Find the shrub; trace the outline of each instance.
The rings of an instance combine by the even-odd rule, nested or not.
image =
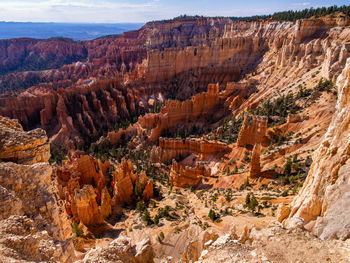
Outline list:
[[[214,222],[219,220],[220,219],[220,215],[213,210],[211,208],[208,215],[210,219]]]
[[[258,205],[259,205],[258,202],[253,193],[248,193],[246,197],[246,201],[245,206],[246,207],[252,211],[253,213]]]
[[[140,183],[136,182],[134,188],[134,194],[137,200],[142,200],[143,198],[144,185]]]
[[[245,181],[244,184],[241,185],[240,190],[244,190],[245,189],[250,185],[248,176],[247,176]]]
[[[284,192],[280,195],[284,197],[288,196],[289,192],[288,188],[287,190],[284,191]]]
[[[155,225],[158,225],[159,223],[159,219],[160,219],[158,214],[156,215],[155,216],[153,221]]]
[[[146,225],[151,225],[153,222],[150,217],[149,211],[146,209],[145,209],[142,216],[142,220],[148,224]]]
[[[140,214],[143,213],[143,212],[146,208],[143,202],[142,201],[138,201],[140,202],[137,202],[136,209],[136,211],[140,213]]]
[[[83,231],[76,222],[73,222],[72,227],[72,233],[76,236],[74,237],[79,237],[83,235]]]
[[[284,176],[288,176],[288,178],[291,174],[292,169],[292,165],[293,163],[291,158],[287,158],[286,162],[284,166],[284,173],[283,171]]]

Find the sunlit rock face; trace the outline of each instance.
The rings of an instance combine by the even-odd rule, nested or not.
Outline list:
[[[350,90],[350,62],[349,59],[342,73],[337,79],[338,97],[335,114],[323,141],[318,149],[313,156],[313,163],[311,169],[302,189],[291,205],[291,211],[288,219],[283,223],[288,227],[295,227],[300,220],[302,225],[323,239],[337,238],[345,240],[350,237],[349,226],[349,198],[350,184],[349,161],[349,128],[350,116],[349,112]]]
[[[62,231],[63,220],[59,216],[59,209],[54,197],[54,192],[51,185],[51,180],[52,168],[47,162],[50,156],[50,151],[47,137],[45,131],[41,129],[25,132],[17,120],[0,117],[0,132],[1,136],[0,151],[0,227],[1,238],[0,243],[1,252],[0,261],[7,262],[11,262],[15,259],[25,262],[40,261],[59,261],[70,262],[74,260],[73,247],[70,241],[64,241],[64,235]]]
[[[139,188],[143,200],[147,201],[154,196],[152,180],[148,180],[146,175],[143,171],[140,174],[134,173],[134,164],[129,160],[123,159],[121,163],[116,166],[112,175],[109,170],[111,164],[107,161],[104,163],[82,152],[76,151],[70,151],[68,155],[68,159],[62,167],[57,168],[56,173],[60,199],[64,200],[67,214],[71,216],[76,223],[80,222],[87,226],[90,226],[102,224],[107,217],[114,213],[118,213],[123,206],[135,202],[135,188]]]
[[[13,120],[0,116],[0,143],[1,147],[0,156],[0,160],[5,161],[14,162],[22,164],[33,164],[41,162],[48,162],[50,155],[50,149],[47,137],[45,131],[41,129],[37,129],[25,132],[22,127],[17,120]]]

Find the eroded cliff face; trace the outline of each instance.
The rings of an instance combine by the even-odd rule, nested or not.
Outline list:
[[[315,234],[323,239],[337,238],[344,240],[350,237],[349,227],[349,192],[350,188],[349,179],[349,129],[348,125],[350,120],[349,111],[350,85],[349,86],[350,70],[350,59],[347,64],[342,73],[337,79],[338,97],[335,114],[323,141],[318,150],[314,153],[312,166],[303,188],[291,204],[291,211],[288,219],[283,223],[288,227],[293,227],[301,225],[310,230]]]
[[[100,224],[104,221],[102,220],[109,215],[111,211],[111,198],[106,188],[106,179],[109,166],[108,161],[103,164],[100,160],[96,161],[93,157],[86,155],[82,152],[75,152],[71,151],[68,156],[68,159],[65,163],[64,167],[57,168],[56,174],[57,178],[60,199],[65,200],[65,208],[68,215],[73,217],[73,220],[78,223],[81,221],[84,225],[90,226],[88,225]]]
[[[0,150],[1,154],[0,165],[0,208],[1,230],[0,228],[1,239],[0,244],[1,250],[0,261],[9,262],[15,260],[26,262],[39,261],[51,261],[72,262],[74,259],[72,244],[68,241],[64,241],[65,239],[62,229],[62,221],[59,215],[58,206],[54,197],[54,193],[51,183],[52,168],[47,162],[50,155],[50,152],[45,131],[39,129],[32,131],[24,132],[17,120],[11,120],[7,118],[0,117],[0,129],[1,139]]]
[[[1,98],[1,103],[8,106],[0,108],[0,115],[7,116],[18,119],[25,128],[28,129],[40,126],[47,130],[51,143],[55,145],[69,145],[75,142],[82,142],[88,138],[96,138],[102,135],[103,131],[113,128],[116,122],[122,120],[131,119],[146,108],[137,103],[143,99],[147,101],[147,97],[142,89],[136,90],[130,88],[126,89],[122,88],[117,80],[110,80],[108,81],[100,81],[90,86],[76,88],[52,90],[45,88],[32,88],[27,90],[16,97],[6,98]]]
[[[200,93],[192,97],[188,100],[182,101],[175,100],[171,101],[166,101],[165,105],[161,108],[160,113],[149,113],[139,117],[137,122],[126,129],[119,129],[117,132],[113,131],[108,133],[106,137],[101,137],[99,143],[106,142],[116,145],[123,141],[138,138],[145,143],[156,143],[161,136],[175,135],[178,131],[188,132],[188,130],[195,129],[199,130],[209,123],[212,123],[220,119],[225,113],[225,107],[220,107],[220,103],[224,100],[220,97],[218,84],[209,84],[207,92]]]
[[[73,42],[72,40],[63,38],[51,38],[46,40],[42,40],[26,38],[17,38],[19,39],[0,40],[0,48],[1,74],[5,74],[12,71],[17,71],[40,70],[53,68],[57,68],[65,64],[69,64],[76,61],[81,60],[86,58],[87,52],[83,44],[78,42]]]
[[[184,140],[180,139],[175,139],[159,138],[159,147],[155,147],[152,149],[151,158],[154,162],[167,162],[173,159],[184,158],[192,154],[197,154],[199,160],[204,161],[208,159],[209,157],[219,153],[223,153],[228,152],[230,148],[226,145],[222,143],[218,142],[208,141],[204,138],[200,139],[188,139]]]
[[[121,163],[116,166],[113,174],[110,173],[110,163],[107,161],[104,163],[80,151],[70,151],[68,155],[68,159],[62,167],[57,168],[56,172],[59,194],[59,198],[64,201],[64,206],[68,215],[72,216],[72,220],[77,223],[81,223],[86,226],[94,226],[103,224],[105,219],[113,214],[119,214],[124,205],[131,204],[139,197],[146,202],[153,197],[153,184],[151,180],[148,180],[146,174],[143,172],[139,174],[134,173],[134,168],[133,163],[129,160],[123,159]],[[136,191],[140,196],[135,196]]]
[[[112,122],[147,111],[149,98],[157,98],[160,92],[163,98],[178,96],[183,99],[205,90],[208,84],[218,82],[224,88],[229,81],[241,79],[244,75],[257,69],[259,65],[277,70],[284,68],[291,74],[298,74],[309,68],[322,67],[321,71],[323,76],[330,79],[335,77],[344,65],[350,49],[346,41],[350,33],[348,29],[343,27],[349,24],[349,18],[342,16],[335,16],[309,20],[301,20],[295,24],[287,22],[242,22],[219,18],[187,18],[170,21],[149,23],[139,30],[126,33],[117,38],[105,38],[82,43],[86,49],[88,61],[66,65],[58,69],[39,72],[42,84],[15,97],[8,95],[0,99],[0,114],[13,118],[18,118],[23,126],[27,129],[40,126],[45,129],[50,137],[59,134],[51,140],[58,144],[66,144],[70,141],[79,141],[79,137],[99,136],[113,126]],[[233,97],[226,103],[231,110],[237,110],[255,90],[249,82],[248,94]],[[121,85],[107,83],[100,78],[116,78]],[[19,75],[35,73],[16,73],[15,79],[22,79]],[[263,75],[254,86],[265,82]],[[248,108],[254,108],[254,103],[249,102]],[[52,91],[58,87],[65,88]],[[270,80],[270,86],[275,84]],[[73,103],[77,106],[69,107]],[[238,90],[240,85],[235,85]],[[70,137],[68,142],[65,137]],[[265,72],[266,78],[269,72]]]
[[[246,224],[264,228],[274,220],[277,207],[280,212],[277,218],[287,226],[294,226],[303,221],[304,226],[323,238],[334,237],[347,238],[347,221],[339,219],[341,208],[346,212],[347,170],[346,148],[347,112],[345,89],[340,94],[344,111],[338,109],[337,116],[341,129],[333,122],[334,128],[314,160],[325,158],[313,166],[299,198],[294,201],[292,208],[288,206],[305,176],[310,160],[308,156],[320,143],[333,114],[336,97],[334,90],[321,91],[316,88],[322,76],[331,79],[339,75],[349,54],[350,31],[348,18],[336,16],[299,21],[295,24],[287,22],[233,22],[228,19],[196,18],[150,23],[139,31],[129,32],[118,38],[104,38],[83,44],[88,50],[88,61],[75,63],[37,74],[46,78],[46,82],[13,96],[8,94],[0,99],[0,114],[18,118],[25,128],[44,127],[54,145],[72,146],[73,142],[96,142],[89,152],[111,161],[104,163],[84,152],[72,151],[62,167],[57,168],[56,179],[62,212],[83,230],[82,236],[73,238],[82,262],[97,261],[152,262],[150,243],[161,258],[171,254],[175,260],[196,261],[218,236],[215,232],[204,238],[200,234],[207,227],[224,235],[218,242],[237,244],[259,239],[248,226],[244,228],[240,239],[235,231],[227,235],[233,225],[242,227]],[[32,141],[24,143],[29,150],[19,151],[9,143],[4,153],[13,160],[46,161],[47,141],[41,138],[42,131],[38,129]],[[296,114],[292,113],[281,118],[279,109],[267,117],[257,116],[266,113],[253,110],[266,101],[292,92]],[[29,209],[38,212],[34,204],[28,204],[6,188],[0,188],[4,201],[1,212],[7,217],[13,214],[21,216]],[[98,139],[103,134],[125,119],[134,122],[128,128],[113,131]],[[261,206],[249,208],[244,203],[248,193],[253,193]],[[296,159],[289,172],[293,177],[283,170],[288,159]],[[149,113],[151,107],[161,102],[165,104],[158,113]],[[244,247],[244,258],[261,260],[250,255],[251,247]],[[26,139],[18,124],[14,123],[11,129]],[[132,209],[140,201],[139,207],[146,220]],[[262,242],[261,249],[270,241],[271,231]],[[142,240],[139,253],[133,243]],[[41,158],[29,158],[32,151]],[[307,94],[298,95],[301,86]],[[197,138],[174,139],[190,135]],[[129,159],[119,159],[124,152]],[[152,198],[160,191],[162,198]],[[273,261],[275,254],[271,253],[268,258]],[[25,174],[32,174],[20,165]],[[260,212],[267,217],[256,217]],[[215,217],[221,217],[221,222],[215,221]],[[121,228],[124,233],[117,239]],[[274,180],[278,172],[280,181]],[[152,175],[152,182],[145,174]],[[144,252],[146,257],[137,259]],[[13,222],[22,221],[19,216]],[[11,209],[4,209],[12,203]]]

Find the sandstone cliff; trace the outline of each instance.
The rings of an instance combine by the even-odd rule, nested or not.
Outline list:
[[[71,262],[75,259],[72,253],[72,246],[69,241],[64,242],[64,235],[61,228],[62,224],[62,220],[59,215],[59,209],[54,196],[54,192],[51,185],[51,178],[52,168],[47,162],[50,155],[49,147],[45,131],[38,129],[34,131],[24,132],[18,121],[0,117],[0,129],[1,139],[0,150],[1,154],[0,165],[0,213],[1,237],[0,244],[1,250],[0,261],[9,262],[15,260],[26,262],[39,261],[55,262],[59,261],[64,262]]]
[[[268,118],[264,117],[245,115],[241,130],[238,136],[237,143],[238,146],[252,145],[259,144],[265,144],[268,142],[267,133],[267,128]]]
[[[230,148],[226,145],[222,143],[208,141],[204,139],[188,139],[184,140],[180,139],[173,139],[159,138],[159,147],[153,147],[151,155],[151,160],[155,162],[165,162],[173,160],[171,159],[184,158],[192,154],[197,154],[199,160],[204,161],[209,157],[219,153],[223,153],[228,152]]]
[[[350,61],[348,60],[347,64],[342,73],[337,80],[337,86],[339,95],[336,107],[337,110],[322,143],[313,156],[313,163],[311,169],[302,189],[291,205],[291,211],[288,219],[283,223],[288,227],[293,227],[302,225],[323,239],[336,238],[344,240],[350,237],[349,226],[349,187],[349,144],[348,140],[349,130],[348,124],[350,119],[349,112],[349,105],[350,87],[349,83],[350,73]]]
[[[181,100],[204,90],[208,84],[218,82],[223,86],[230,81],[242,79],[246,73],[253,72],[261,65],[262,68],[272,67],[272,70],[283,70],[296,75],[309,69],[319,67],[323,77],[332,79],[339,74],[350,51],[350,47],[347,41],[349,34],[347,16],[330,16],[311,20],[301,20],[296,23],[267,21],[251,22],[234,21],[222,18],[185,18],[172,21],[147,23],[142,29],[124,34],[118,38],[104,38],[84,43],[87,52],[88,62],[79,62],[61,67],[60,69],[37,72],[14,73],[13,81],[23,78],[35,78],[30,74],[40,74],[42,84],[28,91],[21,92],[19,96],[7,95],[0,98],[0,114],[13,118],[18,118],[26,130],[40,126],[46,130],[50,138],[57,134],[51,141],[57,144],[69,144],[69,141],[78,141],[82,137],[94,137],[101,136],[103,132],[112,128],[115,121],[147,111],[147,101],[149,97],[157,97],[159,93],[166,98],[180,95]],[[246,105],[246,98],[255,90],[248,87],[248,95],[233,96],[226,103],[232,110],[236,110],[242,104],[249,110],[255,105],[250,102]],[[99,79],[117,78],[122,84],[120,88]],[[257,84],[265,83],[269,72],[266,71]],[[144,117],[147,122],[156,117],[151,115]],[[188,109],[190,102],[183,103],[184,110]],[[157,128],[152,136],[154,139],[161,128]],[[276,78],[274,84],[271,79],[268,84],[275,85],[280,80]],[[58,86],[66,89],[54,91]],[[74,100],[75,107],[69,107]]]

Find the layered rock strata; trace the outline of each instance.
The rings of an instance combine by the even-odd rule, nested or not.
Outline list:
[[[0,116],[0,145],[1,149],[0,154],[0,160],[6,162],[13,162],[21,164],[33,164],[41,162],[48,162],[50,155],[50,148],[47,137],[45,131],[41,129],[37,129],[26,132],[24,132],[22,127],[19,123],[18,120],[14,120]]]
[[[99,143],[107,142],[113,145],[129,140],[134,137],[143,138],[146,143],[155,142],[163,135],[174,134],[180,130],[200,129],[209,122],[212,122],[219,119],[218,117],[222,115],[224,109],[219,109],[220,102],[221,100],[219,94],[219,84],[209,84],[207,88],[207,92],[201,93],[194,96],[190,100],[181,101],[175,100],[171,101],[167,101],[161,109],[160,113],[149,113],[139,117],[137,122],[126,129],[120,129],[117,131],[108,132],[107,136],[100,139]],[[216,112],[213,117],[212,112]]]
[[[191,154],[198,154],[199,160],[204,161],[209,157],[215,155],[219,153],[225,153],[229,151],[229,147],[223,143],[218,142],[214,141],[208,141],[204,138],[200,139],[188,139],[184,140],[180,139],[175,139],[159,138],[159,147],[153,147],[151,154],[151,160],[154,162],[162,162],[162,163],[170,161],[173,159],[184,158]]]
[[[143,128],[150,129],[151,133],[148,139],[153,142],[157,141],[159,137],[163,134],[176,132],[179,129],[188,129],[196,125],[205,123],[207,118],[215,118],[212,113],[217,112],[216,109],[219,105],[220,98],[219,97],[219,84],[210,84],[208,88],[207,92],[198,94],[194,96],[189,100],[183,101],[183,102],[174,100],[166,103],[166,104],[161,110],[160,114],[147,114],[143,117],[139,117],[139,123]]]
[[[146,91],[147,96],[155,96],[159,91],[163,91],[165,96],[180,94],[192,95],[205,89],[208,83],[219,82],[222,86],[228,82],[242,78],[244,74],[255,70],[258,65],[273,66],[274,70],[285,68],[296,74],[301,71],[321,66],[322,77],[333,79],[341,70],[350,51],[350,46],[347,42],[349,31],[347,27],[350,19],[340,14],[331,16],[300,20],[296,23],[268,21],[244,22],[221,18],[185,18],[169,21],[148,23],[140,30],[126,33],[117,38],[108,37],[84,43],[88,61],[66,65],[58,69],[35,73],[31,72],[18,73],[12,78],[17,81],[25,75],[31,80],[30,74],[40,74],[36,77],[45,89],[37,88],[22,92],[16,98],[9,94],[0,99],[0,114],[13,118],[18,118],[25,129],[41,126],[48,134],[56,144],[67,144],[69,140],[78,141],[82,137],[95,137],[113,126],[114,122],[126,116],[133,116],[133,105],[138,116],[138,104],[144,100],[134,92]],[[92,83],[104,79],[113,77],[128,85],[114,91],[109,88],[97,91]],[[245,96],[234,96],[228,105],[235,110]],[[151,139],[155,140],[162,128],[154,129]],[[67,94],[61,90],[54,91],[58,86],[67,90]],[[156,117],[152,115],[145,118],[147,122]],[[72,101],[78,101],[74,107],[69,107]],[[78,88],[86,91],[74,92]]]
[[[0,107],[0,114],[6,116],[18,119],[25,128],[28,129],[39,126],[47,130],[50,137],[50,142],[55,145],[71,145],[75,142],[83,143],[85,139],[96,138],[102,134],[102,132],[108,129],[112,129],[117,121],[129,119],[130,120],[145,108],[138,105],[144,93],[142,90],[124,89],[117,80],[110,80],[108,81],[100,81],[88,86],[77,88],[52,90],[47,88],[35,88],[29,89],[17,97],[5,98],[0,98],[0,104],[4,104],[6,107]]]

